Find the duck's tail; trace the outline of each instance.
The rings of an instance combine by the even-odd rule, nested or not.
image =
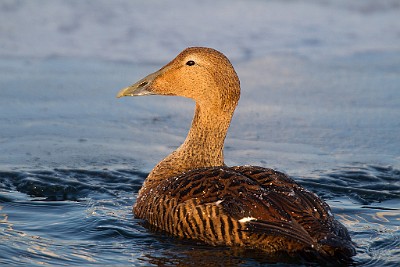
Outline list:
[[[345,239],[340,236],[335,235],[331,235],[327,236],[323,239],[318,241],[318,245],[319,249],[318,249],[321,253],[322,254],[328,257],[338,259],[336,260],[345,261],[350,260],[352,256],[356,255],[356,249],[355,251],[354,243],[349,239]]]

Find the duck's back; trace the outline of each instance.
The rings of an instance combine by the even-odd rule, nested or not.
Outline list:
[[[282,252],[294,253],[310,251],[329,256],[351,257],[354,253],[354,249],[346,228],[333,218],[328,205],[312,193],[300,186],[285,174],[266,168],[251,166],[229,167],[224,166],[198,169],[186,172],[178,176],[165,179],[153,188],[145,188],[141,191],[134,209],[135,215],[140,218],[147,220],[151,225],[177,236],[199,240],[214,245],[243,246],[250,248],[261,249],[269,253]]]

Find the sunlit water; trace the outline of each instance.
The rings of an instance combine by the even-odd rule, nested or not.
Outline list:
[[[398,4],[394,1],[367,1],[351,4],[347,1],[222,1],[203,1],[204,5],[197,5],[188,1],[173,8],[168,5],[159,8],[151,1],[120,1],[112,5],[106,1],[90,2],[50,1],[41,7],[30,1],[5,1],[1,3],[0,92],[0,265],[29,266],[263,266],[278,260],[254,251],[240,251],[181,240],[147,229],[141,220],[135,219],[131,211],[141,184],[154,165],[182,142],[189,127],[194,105],[190,100],[170,97],[114,98],[118,90],[160,67],[187,45],[205,45],[219,48],[231,58],[241,80],[242,94],[226,141],[225,156],[227,165],[249,164],[270,167],[285,172],[329,203],[336,218],[346,226],[357,247],[357,254],[349,265],[364,266],[398,266],[400,255],[400,69]],[[311,264],[294,259],[281,258],[276,266]],[[214,15],[204,19],[200,15],[207,12]],[[208,27],[199,26],[196,20],[202,20]]]
[[[166,235],[149,231],[131,214],[131,206],[146,174],[133,169],[99,170],[67,169],[54,169],[56,170],[16,171],[0,172],[1,194],[1,209],[0,213],[2,262],[10,264],[51,265],[85,265],[96,264],[119,265],[131,264],[136,266],[161,265],[203,266],[207,265],[234,266],[257,266],[269,262],[268,258],[256,253],[240,253],[224,248],[216,248],[175,239]],[[332,171],[311,179],[298,179],[305,186],[323,197],[331,206],[336,217],[347,226],[357,246],[358,255],[354,257],[355,263],[367,266],[395,266],[399,259],[399,224],[400,212],[398,206],[400,190],[400,171],[388,167],[366,166],[353,166]]]

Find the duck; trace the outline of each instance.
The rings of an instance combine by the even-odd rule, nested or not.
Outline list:
[[[156,165],[148,175],[139,191],[133,209],[135,217],[144,221],[152,227],[165,232],[175,237],[199,241],[212,246],[226,246],[261,251],[267,255],[286,253],[290,255],[310,254],[336,258],[348,259],[355,255],[354,244],[345,226],[335,219],[327,203],[283,173],[270,168],[246,165],[229,167],[224,162],[224,143],[231,120],[240,97],[240,83],[237,73],[228,58],[222,53],[214,49],[205,47],[189,47],[180,52],[174,59],[160,69],[118,92],[117,97],[157,95],[168,96],[178,96],[192,99],[195,103],[195,109],[191,127],[183,144]]]

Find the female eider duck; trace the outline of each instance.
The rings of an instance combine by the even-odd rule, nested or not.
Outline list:
[[[173,60],[162,68],[119,92],[117,96],[168,95],[187,97],[195,100],[196,106],[191,128],[183,144],[154,167],[148,176],[139,192],[134,209],[135,216],[144,220],[157,228],[179,237],[200,240],[211,245],[235,246],[262,250],[269,254],[283,252],[300,256],[302,252],[337,258],[349,258],[356,253],[346,228],[333,217],[327,204],[283,173],[267,168],[252,166],[227,167],[224,163],[223,150],[224,142],[231,119],[240,96],[240,83],[237,75],[229,60],[221,53],[211,48],[193,47],[184,50]]]

